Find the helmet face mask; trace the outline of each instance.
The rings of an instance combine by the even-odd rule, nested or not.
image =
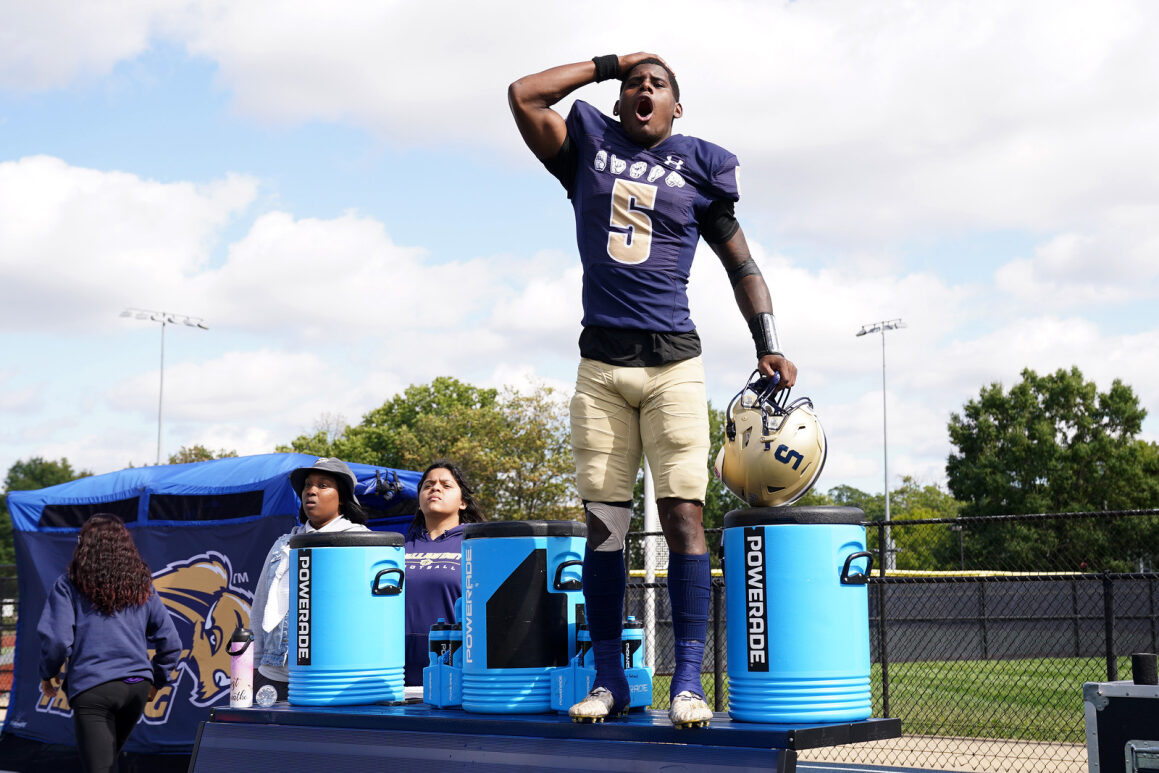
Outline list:
[[[827,441],[810,399],[805,396],[789,403],[787,390],[774,394],[775,381],[754,372],[745,385],[730,402],[726,412],[725,440],[714,466],[716,475],[732,493],[752,507],[771,507],[791,504],[806,494],[818,479],[827,457]]]

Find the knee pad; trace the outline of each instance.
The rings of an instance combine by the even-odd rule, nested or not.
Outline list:
[[[588,543],[592,550],[601,552],[623,550],[630,523],[631,513],[630,503],[584,502],[585,512],[589,530],[589,539]]]

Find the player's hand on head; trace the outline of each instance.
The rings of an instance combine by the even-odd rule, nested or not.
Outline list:
[[[793,387],[795,383],[797,374],[797,366],[782,355],[769,354],[761,357],[758,363],[758,370],[765,376],[777,376],[779,380],[776,386],[776,391]]]
[[[664,64],[671,72],[671,69],[661,57],[653,53],[641,52],[628,55],[619,55],[620,73],[622,78],[625,75],[637,64],[642,61],[648,59],[655,59],[665,63]]]

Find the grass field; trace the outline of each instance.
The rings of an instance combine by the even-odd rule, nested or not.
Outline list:
[[[1095,658],[1001,660],[997,661],[947,661],[896,663],[890,665],[890,715],[901,719],[906,734],[1085,743],[1082,683],[1106,681],[1106,661]],[[874,716],[883,716],[880,665],[873,664],[871,679]],[[655,709],[667,709],[670,677],[657,674],[654,680]],[[707,701],[713,705],[714,688],[712,674],[701,675]],[[1119,658],[1118,666],[1120,679],[1130,677],[1130,658]],[[724,683],[723,705],[727,711],[727,678]]]
[[[1093,658],[1062,658],[998,661],[952,661],[897,663],[890,665],[890,715],[902,719],[905,733],[1081,743],[1085,741],[1082,689],[1083,682],[1106,681],[1105,661]],[[880,667],[874,664],[872,678],[874,706],[877,713],[882,709]],[[1120,679],[1130,675],[1130,658],[1118,658]]]

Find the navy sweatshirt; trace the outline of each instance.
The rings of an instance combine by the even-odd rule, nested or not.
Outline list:
[[[440,618],[454,622],[454,604],[461,595],[461,551],[463,523],[447,530],[433,541],[425,529],[413,530],[407,535],[405,543],[406,591],[405,616],[405,685],[422,685],[422,671],[429,663],[429,651],[428,640],[430,627]]]
[[[111,616],[102,615],[65,575],[61,575],[50,591],[37,627],[41,645],[39,672],[41,680],[56,677],[67,659],[68,665],[64,683],[65,692],[70,700],[83,691],[106,682],[131,677],[142,677],[160,688],[168,683],[170,673],[178,664],[182,646],[179,636],[167,610],[156,592],[152,592],[144,605],[127,607]],[[151,661],[147,651],[150,646],[157,651]]]

